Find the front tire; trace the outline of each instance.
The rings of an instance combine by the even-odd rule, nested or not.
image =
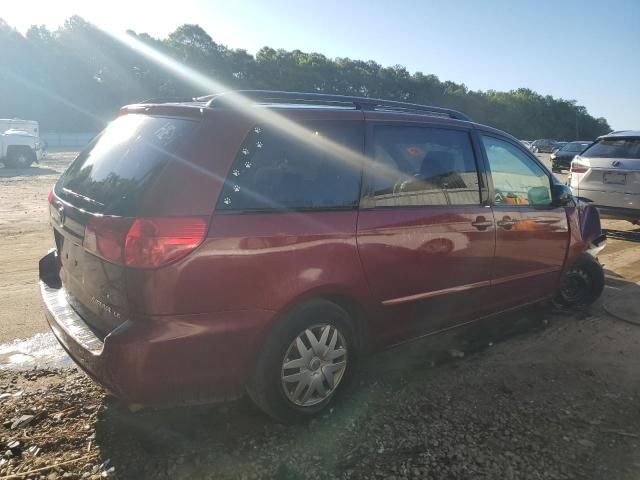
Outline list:
[[[265,343],[258,357],[255,371],[247,386],[247,392],[256,405],[279,422],[292,423],[309,419],[321,412],[334,398],[354,368],[356,351],[350,319],[346,311],[334,303],[324,300],[315,300],[291,312],[275,327]]]
[[[562,283],[561,289],[556,297],[556,302],[565,307],[585,307],[594,303],[601,295],[603,291],[605,283],[604,271],[598,260],[588,254],[584,254],[566,271]]]

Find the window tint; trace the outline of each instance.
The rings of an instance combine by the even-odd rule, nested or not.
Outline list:
[[[518,148],[508,142],[488,136],[481,136],[486,150],[494,186],[496,204],[547,206],[551,204],[550,179],[544,170],[534,161]]]
[[[165,164],[173,159],[181,158],[198,124],[192,120],[160,117],[133,114],[120,117],[114,121],[80,153],[56,185],[56,193],[63,198],[92,212],[115,215],[133,215],[138,200]]]
[[[374,206],[476,205],[480,203],[480,195],[478,174],[469,136],[466,132],[436,128],[383,126],[376,128],[374,134],[374,165],[369,169],[370,183],[370,197]]]
[[[226,180],[217,206],[217,210],[236,211],[261,210],[314,209],[355,208],[359,202],[360,186],[360,164],[357,158],[362,154],[363,128],[359,124],[323,122],[316,122],[303,125],[308,133],[303,139],[258,125],[250,131],[240,148]]]
[[[612,138],[599,140],[583,153],[583,156],[588,157],[613,158],[619,158],[640,159],[640,138],[619,138],[617,139]]]

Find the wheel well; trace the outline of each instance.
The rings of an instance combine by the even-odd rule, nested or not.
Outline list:
[[[351,297],[340,295],[327,295],[316,297],[334,303],[344,309],[348,314],[351,321],[355,336],[354,341],[357,341],[358,349],[362,354],[368,352],[370,348],[370,331],[366,313],[362,305]]]
[[[294,301],[278,313],[276,320],[272,323],[268,330],[267,335],[271,333],[277,327],[281,320],[294,311],[315,300],[323,300],[331,302],[337,305],[346,311],[350,320],[358,350],[361,354],[365,354],[370,351],[371,345],[369,324],[367,320],[368,316],[364,307],[356,300],[348,296],[337,294],[319,294]]]

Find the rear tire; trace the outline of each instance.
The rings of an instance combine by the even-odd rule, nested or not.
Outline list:
[[[30,148],[26,147],[13,147],[7,152],[7,156],[5,160],[5,166],[12,168],[27,168],[36,160],[34,152]]]
[[[248,395],[260,409],[279,422],[292,423],[303,421],[320,413],[335,397],[355,367],[356,353],[353,331],[349,316],[340,306],[325,300],[315,300],[292,311],[273,329],[258,356],[255,371],[246,387]]]
[[[588,254],[584,254],[566,271],[562,283],[561,289],[555,299],[561,306],[568,307],[580,306],[585,307],[594,303],[601,295],[603,291],[605,283],[604,271],[597,259]]]

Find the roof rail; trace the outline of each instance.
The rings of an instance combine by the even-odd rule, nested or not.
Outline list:
[[[197,101],[197,99],[190,97],[154,97],[156,98],[151,98],[143,100],[136,104],[152,104],[173,103],[183,103]]]
[[[355,96],[347,96],[328,94],[274,91],[264,90],[240,90],[231,91],[212,96],[207,105],[209,107],[215,107],[225,105],[230,97],[237,96],[260,103],[284,103],[346,106],[350,105],[359,110],[384,110],[410,112],[421,112],[443,116],[447,116],[454,119],[470,121],[468,116],[458,111],[446,108],[397,101]]]

